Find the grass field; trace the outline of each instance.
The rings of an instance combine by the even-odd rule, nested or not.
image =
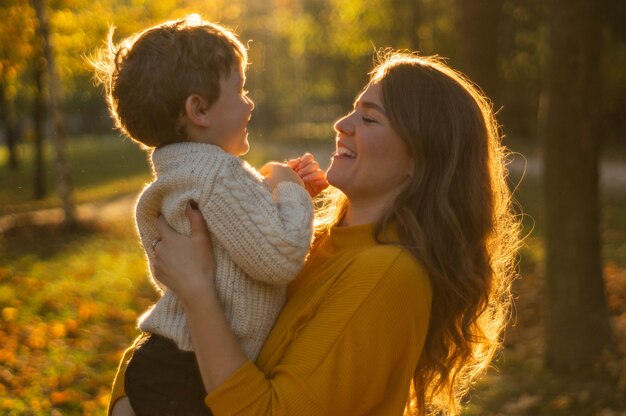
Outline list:
[[[105,411],[111,382],[122,351],[136,335],[135,319],[157,296],[147,280],[145,262],[136,238],[129,210],[127,214],[87,223],[73,231],[63,231],[54,223],[17,227],[0,235],[0,415],[102,415]],[[468,416],[513,415],[581,415],[612,416],[625,415],[626,363],[614,357],[606,360],[621,377],[621,388],[612,380],[589,380],[585,383],[564,380],[542,369],[542,267],[541,220],[537,179],[528,176],[520,187],[518,198],[527,215],[525,221],[528,230],[534,225],[534,232],[527,238],[521,261],[522,278],[516,282],[516,318],[507,334],[505,351],[495,367],[472,391],[464,414]],[[145,155],[133,144],[116,137],[85,137],[72,140],[70,150],[77,200],[81,202],[109,200],[122,194],[136,193],[150,177]],[[626,192],[606,192],[603,197],[605,270],[614,327],[621,346],[626,345]],[[0,153],[0,215],[56,206],[58,202],[53,196],[35,203],[31,199],[30,156],[26,147],[22,150],[23,170],[17,174],[6,171],[6,154]],[[292,157],[309,148],[325,155],[330,151],[304,143],[285,151],[282,146],[256,143],[247,159],[256,166],[266,160]],[[54,176],[50,163],[49,184],[52,190]]]

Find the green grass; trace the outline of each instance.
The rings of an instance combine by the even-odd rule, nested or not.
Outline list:
[[[87,136],[85,137],[74,137],[69,140],[67,154],[77,203],[105,199],[124,193],[135,192],[151,178],[149,167],[145,153],[129,140],[114,136],[105,136],[99,137]],[[31,144],[23,144],[17,148],[22,167],[17,171],[9,171],[6,165],[8,155],[4,147],[0,151],[0,215],[12,212],[19,212],[52,207],[59,204],[56,194],[57,185],[53,151],[50,144],[46,145],[45,158],[45,179],[47,194],[43,199],[34,200],[34,173],[33,169],[34,157]]]

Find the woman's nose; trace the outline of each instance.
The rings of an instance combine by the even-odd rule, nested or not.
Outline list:
[[[349,114],[340,119],[335,123],[334,128],[337,132],[347,135],[352,135],[354,131],[353,123],[351,122],[350,117],[351,114]]]

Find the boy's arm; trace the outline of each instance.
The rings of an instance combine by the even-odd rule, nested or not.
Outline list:
[[[198,201],[200,209],[207,220],[210,230],[219,243],[228,251],[234,261],[252,278],[272,284],[287,284],[300,270],[308,251],[312,235],[313,207],[311,199],[305,190],[298,184],[286,181],[278,183],[271,192],[258,173],[245,167],[237,160],[231,160],[224,164],[217,175],[213,189],[206,201]]]

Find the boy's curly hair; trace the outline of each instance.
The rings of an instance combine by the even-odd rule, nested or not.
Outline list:
[[[104,85],[109,110],[117,128],[134,140],[146,147],[154,147],[186,140],[186,133],[178,122],[188,96],[198,94],[211,105],[218,99],[220,92],[220,78],[230,76],[233,65],[240,65],[243,69],[247,64],[247,50],[231,31],[219,25],[202,20],[199,15],[190,15],[183,19],[162,23],[125,39],[119,44],[113,44],[114,27],[110,30],[107,44],[92,61],[96,74],[95,79]]]

